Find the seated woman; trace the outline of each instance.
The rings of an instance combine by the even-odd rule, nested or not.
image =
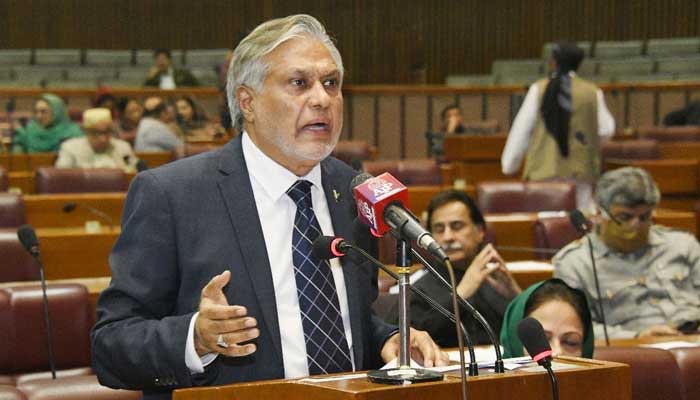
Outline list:
[[[517,324],[526,317],[536,318],[542,325],[554,353],[560,355],[591,358],[593,354],[594,344],[594,338],[590,312],[585,295],[579,290],[569,287],[564,281],[554,278],[534,284],[525,290],[511,301],[506,311],[500,337],[501,343],[504,349],[503,358],[518,357],[527,355],[517,335]]]
[[[185,136],[213,136],[214,132],[210,128],[209,121],[205,113],[197,103],[190,96],[182,96],[175,101],[178,126]]]
[[[40,99],[36,101],[34,108],[34,115],[25,127],[18,127],[13,140],[13,151],[30,153],[37,152],[50,152],[57,151],[61,143],[68,138],[83,136],[83,133],[77,124],[71,122],[68,116],[64,102],[58,96],[51,94],[43,94]]]

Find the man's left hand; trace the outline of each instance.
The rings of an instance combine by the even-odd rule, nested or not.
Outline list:
[[[447,354],[441,350],[439,346],[435,343],[427,332],[410,328],[410,357],[424,367],[443,366],[449,364],[449,358]],[[387,363],[398,357],[400,342],[398,333],[388,339],[385,343],[381,351],[381,356],[384,362]]]

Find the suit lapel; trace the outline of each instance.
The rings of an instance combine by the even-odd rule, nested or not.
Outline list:
[[[335,235],[342,237],[352,242],[352,231],[353,223],[351,209],[354,205],[354,199],[347,190],[348,182],[341,182],[338,178],[339,174],[334,169],[327,159],[321,162],[322,174],[322,183],[332,222]],[[361,305],[358,290],[360,284],[357,266],[350,262],[348,258],[343,258],[341,262],[347,294],[353,345],[355,367],[360,369],[363,365],[363,331],[361,314]]]
[[[241,134],[232,140],[222,149],[219,164],[219,169],[221,176],[218,182],[218,186],[228,212],[229,217],[236,233],[241,253],[245,262],[242,268],[246,270],[252,283],[265,324],[268,328],[277,356],[282,354],[280,333],[272,275],[266,247],[248,171],[242,150]]]

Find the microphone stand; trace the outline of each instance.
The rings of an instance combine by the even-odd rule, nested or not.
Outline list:
[[[480,313],[467,301],[460,296],[456,296],[457,302],[472,315],[484,329],[489,337],[494,347],[496,358],[494,365],[494,369],[496,373],[506,373],[500,348],[500,341],[488,323]],[[445,287],[451,291],[454,292],[452,285],[446,281],[426,259],[419,253],[416,250],[412,249],[413,254],[443,285]]]
[[[400,384],[419,382],[426,382],[442,380],[444,375],[438,372],[419,368],[412,368],[410,365],[410,325],[409,294],[408,289],[410,286],[409,278],[410,272],[410,247],[407,242],[403,240],[399,240],[397,244],[397,263],[399,270],[398,276],[399,280],[399,351],[398,368],[394,368],[385,370],[372,370],[367,373],[368,379],[372,382],[377,383]]]
[[[459,326],[464,337],[465,343],[470,356],[470,361],[468,369],[469,376],[478,376],[478,366],[473,343],[464,325],[460,322]],[[452,322],[456,323],[455,315],[447,310],[421,290],[416,288],[415,286],[409,285],[408,287],[411,291]],[[381,269],[391,277],[398,282],[399,280],[399,276],[386,266],[366,252],[360,247],[347,243],[347,246],[361,255],[373,264]]]
[[[592,242],[590,236],[586,235],[587,242],[589,250],[590,260],[591,258],[592,267],[598,300],[598,304],[600,311],[604,334],[605,339],[606,347],[610,346],[605,315],[600,289],[600,286],[598,277],[596,264],[592,246]]]

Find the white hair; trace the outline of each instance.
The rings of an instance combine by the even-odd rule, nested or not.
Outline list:
[[[311,16],[303,14],[299,14],[265,22],[254,29],[250,34],[246,36],[234,50],[227,76],[226,90],[232,122],[237,129],[242,130],[243,126],[243,115],[236,96],[236,90],[241,86],[246,86],[257,92],[261,91],[270,66],[263,60],[264,56],[276,49],[279,45],[293,38],[306,37],[318,40],[327,48],[339,71],[341,83],[343,76],[343,68],[342,59],[339,52],[323,26],[318,20]]]

